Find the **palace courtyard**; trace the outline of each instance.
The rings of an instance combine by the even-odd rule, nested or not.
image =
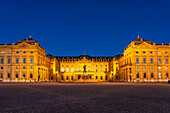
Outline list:
[[[122,82],[114,83],[85,83],[87,84],[81,83],[4,83],[0,82],[0,112],[4,113],[8,112],[13,113],[13,112],[22,113],[27,113],[31,112],[36,113],[52,112],[61,113],[168,113],[170,110],[170,84],[166,83],[120,83]]]

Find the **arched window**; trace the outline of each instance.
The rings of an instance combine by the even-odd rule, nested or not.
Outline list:
[[[146,73],[144,73],[144,78],[146,78]]]
[[[168,78],[169,74],[167,72],[166,74],[166,78]]]

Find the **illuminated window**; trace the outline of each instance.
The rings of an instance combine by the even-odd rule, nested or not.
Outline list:
[[[70,69],[66,68],[66,72],[70,71],[68,70]]]
[[[143,69],[146,69],[146,67],[143,67]]]
[[[153,67],[150,67],[150,69],[153,69]]]
[[[2,54],[4,54],[3,50],[1,53]]]
[[[62,68],[62,72],[64,72],[64,68]]]
[[[23,62],[25,65],[26,61],[26,58],[23,58]]]
[[[146,61],[146,58],[143,58],[143,62],[145,65]]]
[[[161,54],[161,52],[158,52],[158,54]]]
[[[161,64],[161,58],[158,58],[158,63]]]
[[[146,78],[146,73],[144,73],[144,78]]]
[[[153,78],[153,73],[151,73],[151,78]]]
[[[8,54],[11,54],[11,51],[9,51]]]
[[[136,63],[139,63],[139,58],[136,58]]]
[[[23,51],[23,53],[26,53],[26,51]]]
[[[159,69],[161,69],[160,65],[158,68]]]
[[[33,69],[33,67],[30,67],[30,69]]]
[[[11,58],[8,58],[8,64],[12,63],[11,62]]]
[[[139,69],[139,67],[136,67],[136,69]]]
[[[161,78],[161,73],[158,73],[159,78]]]
[[[168,64],[168,58],[165,58],[165,63]]]
[[[71,68],[71,72],[73,72],[73,68]]]
[[[96,73],[98,71],[97,67],[96,69]]]
[[[20,51],[16,51],[17,55],[19,52]]]
[[[16,64],[20,63],[19,62],[19,58],[16,58]]]
[[[8,68],[9,69],[10,69],[9,65]]]
[[[168,69],[168,67],[165,68]]]
[[[30,58],[30,62],[32,65],[33,61],[33,58]]]
[[[78,71],[81,71],[81,69],[82,68],[78,67]]]
[[[4,64],[4,58],[1,58],[1,64]]]
[[[139,78],[139,73],[136,73],[136,77]]]
[[[18,73],[16,73],[16,78],[18,78]]]
[[[101,67],[101,71],[102,73],[102,69]]]
[[[88,71],[91,71],[91,67],[88,67]]]

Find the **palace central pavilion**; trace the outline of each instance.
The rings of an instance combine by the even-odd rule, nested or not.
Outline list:
[[[135,41],[131,41],[131,42],[124,50],[123,56],[119,54],[111,57],[92,57],[88,55],[72,56],[68,57],[62,56],[54,56],[50,54],[46,55],[45,49],[42,48],[38,41],[34,40],[30,37],[23,40],[21,40],[16,43],[9,44],[5,43],[6,44],[0,44],[0,81],[7,82],[25,82],[48,81],[73,82],[84,80],[94,82],[117,81],[140,82],[167,82],[170,78],[170,64],[169,60],[170,56],[170,44],[157,44],[139,37]]]

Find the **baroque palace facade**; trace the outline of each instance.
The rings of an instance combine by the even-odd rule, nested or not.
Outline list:
[[[0,81],[7,82],[27,82],[46,81],[77,82],[85,79],[92,82],[117,81],[140,82],[167,82],[170,78],[170,64],[169,60],[170,56],[170,44],[157,44],[139,37],[135,41],[131,41],[131,42],[124,50],[123,56],[119,54],[111,57],[92,57],[88,55],[72,56],[67,57],[63,56],[54,56],[50,54],[46,55],[45,49],[43,49],[39,43],[35,39],[34,41],[31,37],[18,41],[15,45],[14,43],[10,44],[0,44]]]

